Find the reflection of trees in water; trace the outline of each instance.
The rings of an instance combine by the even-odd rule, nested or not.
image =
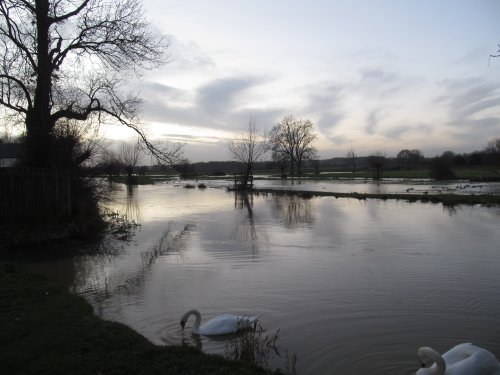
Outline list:
[[[144,269],[149,269],[160,256],[174,256],[178,257],[179,261],[182,261],[182,253],[186,248],[186,242],[192,233],[197,232],[197,228],[196,224],[192,223],[185,224],[181,230],[176,230],[173,228],[174,224],[170,221],[162,235],[154,246],[149,250],[141,253],[142,264]]]
[[[258,232],[256,228],[255,221],[255,217],[253,209],[253,203],[254,195],[243,192],[235,192],[235,208],[238,208],[242,210],[247,210],[247,214],[245,218],[236,224],[235,230],[233,232],[233,237],[238,240],[248,242],[251,246],[252,252],[254,253],[258,251],[258,243],[259,237],[263,237]]]
[[[192,233],[198,231],[195,224],[186,224],[180,229],[173,223],[169,223],[161,236],[153,246],[147,250],[140,253],[140,261],[133,271],[116,272],[114,265],[119,264],[116,259],[124,255],[123,244],[117,241],[106,240],[99,245],[95,252],[85,254],[75,259],[76,276],[73,291],[77,293],[85,293],[96,309],[97,313],[101,314],[103,310],[102,305],[105,300],[113,296],[134,294],[143,286],[145,277],[158,258],[167,255],[182,256],[182,250],[186,248],[186,241]]]
[[[310,225],[314,223],[314,218],[310,199],[300,197],[291,195],[272,195],[272,208],[275,218],[283,222],[285,227],[291,229],[301,226],[305,224]]]
[[[450,205],[444,204],[442,205],[443,209],[444,210],[442,211],[447,213],[449,217],[453,217],[453,216],[457,215],[457,214],[460,209],[460,211],[462,210],[460,206],[456,205]]]
[[[139,205],[138,192],[137,186],[127,185],[127,195],[125,213],[126,218],[130,221],[134,221],[137,223],[141,223],[141,217]]]

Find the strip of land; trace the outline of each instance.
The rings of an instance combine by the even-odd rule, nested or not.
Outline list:
[[[401,200],[409,202],[436,203],[441,203],[445,205],[455,205],[459,204],[472,205],[500,205],[500,195],[486,194],[477,195],[473,194],[464,195],[458,194],[381,194],[359,193],[344,193],[334,192],[312,191],[308,191],[285,189],[254,189],[254,193],[263,194],[290,195],[297,196],[304,198],[321,197],[325,197],[329,196],[337,198],[352,198],[360,200],[370,199],[374,199],[389,200],[387,199]]]
[[[191,374],[213,374],[220,375],[239,374],[250,375],[271,373],[265,370],[243,362],[230,361],[218,356],[205,354],[194,348],[183,346],[156,346],[130,328],[122,324],[103,320],[95,316],[91,307],[83,298],[71,294],[63,287],[37,276],[0,270],[0,374],[65,374],[79,375],[98,374],[104,375],[115,374],[160,374],[164,375]]]

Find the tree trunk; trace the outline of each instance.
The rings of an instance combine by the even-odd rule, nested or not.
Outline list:
[[[49,33],[50,21],[48,16],[49,12],[49,0],[36,0],[37,44],[37,78],[35,91],[34,95],[33,106],[28,112],[26,119],[27,138],[26,139],[26,161],[28,165],[38,167],[49,167],[51,157],[51,132],[53,124],[50,118],[52,81],[51,81],[53,69],[49,54]]]

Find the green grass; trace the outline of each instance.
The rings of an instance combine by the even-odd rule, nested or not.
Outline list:
[[[0,271],[0,374],[70,374],[75,375],[86,374],[160,374],[164,375],[175,374],[269,374],[267,371],[245,363],[227,360],[219,356],[207,355],[194,348],[182,346],[155,346],[141,335],[124,325],[118,323],[102,320],[94,315],[91,307],[83,298],[69,293],[62,287],[39,277],[22,273]]]

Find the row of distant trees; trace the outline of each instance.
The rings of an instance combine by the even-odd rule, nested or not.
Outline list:
[[[255,165],[267,152],[271,150],[271,159],[278,164],[282,172],[282,176],[286,175],[285,170],[288,165],[291,174],[297,173],[302,174],[304,163],[309,161],[316,165],[318,170],[320,163],[316,159],[318,154],[312,144],[316,137],[313,123],[306,119],[297,119],[292,115],[288,115],[272,128],[269,134],[257,134],[255,120],[251,119],[235,136],[228,146],[233,159],[241,163],[242,186],[246,187]],[[470,153],[455,153],[451,151],[445,151],[441,155],[426,159],[420,149],[404,149],[397,153],[395,160],[391,158],[391,167],[399,169],[410,169],[421,168],[425,162],[426,167],[430,169],[431,176],[437,179],[453,178],[453,167],[488,165],[500,165],[500,138],[491,139],[484,149]],[[380,179],[383,169],[387,167],[389,159],[383,152],[374,152],[365,159],[374,172],[374,179]],[[349,147],[345,155],[346,161],[351,168],[352,172],[356,172],[360,157],[356,153],[353,147]]]
[[[456,153],[448,150],[439,155],[429,158],[425,158],[422,152],[417,149],[403,149],[397,154],[395,159],[392,159],[391,167],[399,169],[413,169],[425,167],[430,170],[431,177],[438,179],[454,178],[453,168],[460,167],[475,167],[485,165],[500,165],[500,137],[490,140],[486,146],[481,150],[468,153]],[[374,171],[374,177],[377,179],[381,177],[382,170],[387,166],[389,159],[382,152],[376,152],[368,157],[368,163]],[[356,170],[356,161],[358,157],[355,153],[353,148],[349,148],[346,153],[346,158],[351,166],[354,173]]]

